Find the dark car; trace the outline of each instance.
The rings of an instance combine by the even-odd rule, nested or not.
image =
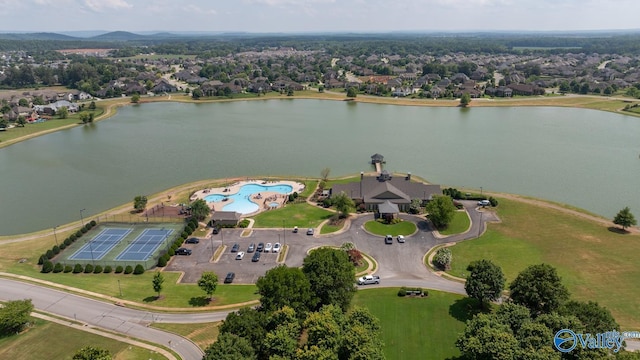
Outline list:
[[[199,239],[194,237],[190,238],[185,241],[187,244],[197,244],[199,243]]]
[[[225,285],[226,284],[228,284],[232,283],[235,277],[235,273],[233,272],[229,272],[226,276],[224,280]]]
[[[214,234],[218,234],[219,232],[219,228],[217,227],[213,227],[212,233]]]
[[[255,251],[255,243],[251,243],[248,248],[247,251],[249,253],[251,253]]]
[[[258,262],[260,258],[261,254],[260,252],[255,252],[252,258],[252,262]]]
[[[264,249],[264,243],[260,242],[262,243],[259,243],[256,249],[257,252],[262,252]]]
[[[231,251],[233,253],[235,253],[239,251],[239,247],[240,247],[238,243],[235,243],[232,248]]]
[[[179,248],[176,250],[176,254],[179,255],[190,255],[192,254],[192,250],[191,249],[183,248]]]

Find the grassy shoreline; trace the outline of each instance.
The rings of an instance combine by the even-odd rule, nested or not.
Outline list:
[[[104,112],[96,118],[94,122],[102,121],[117,115],[117,108],[123,106],[159,102],[210,103],[244,101],[252,101],[307,99],[334,101],[349,101],[357,103],[379,104],[403,106],[444,107],[459,107],[459,99],[442,99],[436,100],[428,99],[392,98],[364,95],[351,99],[347,99],[344,94],[327,91],[322,93],[312,90],[297,91],[292,97],[273,92],[261,96],[251,97],[225,98],[203,98],[196,100],[184,94],[178,93],[166,96],[148,97],[142,97],[139,103],[135,104],[131,102],[129,97],[104,100],[100,102],[99,106],[104,108]],[[467,108],[480,107],[570,107],[612,112],[618,114],[640,117],[640,114],[621,111],[625,106],[631,103],[640,103],[637,99],[614,98],[591,95],[568,95],[561,96],[518,97],[514,98],[486,98],[474,99]],[[62,130],[84,125],[80,123],[65,124],[55,128],[49,129],[12,139],[0,142],[0,149],[4,147],[36,137]]]

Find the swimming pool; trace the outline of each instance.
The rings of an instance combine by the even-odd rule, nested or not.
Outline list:
[[[273,192],[281,194],[289,194],[293,191],[293,187],[285,184],[269,186],[256,184],[246,184],[241,186],[239,191],[233,195],[215,194],[211,194],[204,197],[204,200],[208,202],[220,202],[227,198],[233,200],[233,202],[223,207],[223,211],[234,211],[243,214],[247,214],[255,212],[261,207],[250,199],[255,195],[264,192]]]

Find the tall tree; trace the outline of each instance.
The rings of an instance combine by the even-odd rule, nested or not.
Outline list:
[[[248,340],[253,348],[260,349],[267,332],[266,326],[268,315],[265,313],[249,307],[245,307],[235,312],[230,313],[220,327],[220,334],[227,333],[239,336]]]
[[[257,359],[254,350],[249,341],[242,337],[229,333],[221,333],[218,337],[217,341],[210,345],[205,351],[205,353],[202,359],[205,360],[250,360]]]
[[[152,280],[152,284],[154,291],[159,295],[156,297],[160,298],[160,294],[163,288],[163,284],[165,280],[162,273],[160,272],[156,272]]]
[[[575,316],[582,322],[585,327],[585,331],[591,333],[602,333],[613,330],[619,330],[619,326],[610,312],[607,308],[602,307],[596,302],[591,301],[585,302],[576,301],[572,300],[567,302],[559,311],[560,315]]]
[[[469,105],[471,101],[471,97],[469,93],[463,93],[460,100],[460,105],[464,107],[468,106]]]
[[[629,207],[624,208],[618,212],[613,221],[614,224],[622,226],[623,231],[624,229],[625,231],[627,227],[633,226],[638,224],[634,216],[630,211]]]
[[[487,306],[489,302],[497,300],[500,297],[505,285],[505,278],[501,268],[489,260],[481,260],[472,262],[469,266],[471,272],[465,283],[465,290],[470,297],[479,300],[483,306]]]
[[[326,167],[321,170],[321,180],[325,182],[328,181],[329,175],[331,170],[329,169],[331,168]]]
[[[131,98],[131,102],[135,104],[139,103],[140,99],[140,95],[138,94],[133,94]]]
[[[143,212],[146,207],[148,201],[147,197],[143,195],[139,195],[139,196],[134,197],[134,205],[133,203],[134,209],[138,212]]]
[[[340,192],[342,193],[332,196],[332,202],[336,209],[339,213],[341,217],[346,217],[349,215],[349,211],[355,207],[353,200],[344,192]]]
[[[441,196],[436,196],[430,201],[429,201],[425,207],[425,209],[428,213],[429,218],[436,228],[443,229],[447,227],[453,218],[456,210],[452,200],[449,196],[443,195]]]
[[[315,304],[309,282],[300,268],[290,268],[285,265],[281,265],[267,271],[265,275],[259,278],[256,284],[258,292],[261,296],[261,307],[264,311],[271,312],[286,306],[292,307],[299,316],[305,316],[307,312],[315,308]]]
[[[205,200],[201,199],[196,199],[191,205],[191,213],[193,217],[200,221],[204,220],[210,213],[211,211]]]
[[[533,316],[549,313],[558,309],[569,297],[569,292],[563,284],[555,268],[547,264],[531,265],[523,270],[510,285],[511,297],[514,303],[523,305],[530,309]]]
[[[475,316],[472,320],[468,321],[464,332],[457,340],[456,345],[465,356],[470,359],[497,360],[514,360],[518,347],[518,342],[508,326],[498,321],[492,316],[484,314],[480,314]]]
[[[310,284],[312,293],[316,296],[318,300],[316,308],[332,304],[340,307],[343,311],[347,310],[356,291],[355,284],[355,269],[353,265],[350,261],[347,253],[341,250],[326,247],[313,250],[303,261],[303,266],[302,270],[306,276]]]
[[[9,301],[4,303],[4,306],[0,307],[0,335],[11,335],[21,331],[30,321],[30,315],[34,308],[34,307],[30,299]]]
[[[57,110],[57,115],[58,115],[60,119],[65,119],[67,118],[69,113],[67,107],[63,106]]]
[[[353,98],[357,97],[357,89],[354,87],[350,87],[347,91],[347,92],[346,96],[349,98]]]
[[[213,272],[203,272],[200,279],[198,281],[198,285],[207,295],[210,301],[217,287],[218,279],[217,275]]]
[[[112,356],[108,350],[102,348],[91,346],[87,346],[78,350],[74,355],[72,359],[75,360],[111,360]]]

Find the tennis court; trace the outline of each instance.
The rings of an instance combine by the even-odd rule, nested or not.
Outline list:
[[[98,234],[85,244],[67,259],[74,260],[100,260],[126,237],[133,230],[129,228],[105,228]]]
[[[165,241],[173,231],[173,229],[167,229],[163,228],[161,229],[146,229],[127,246],[115,259],[117,261],[143,261],[148,259]]]

